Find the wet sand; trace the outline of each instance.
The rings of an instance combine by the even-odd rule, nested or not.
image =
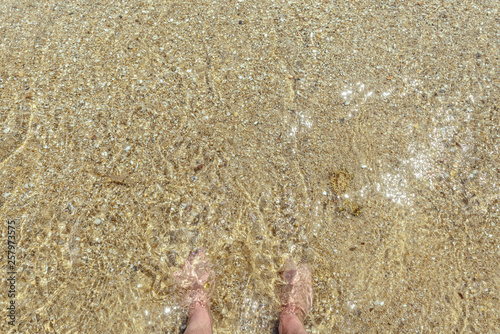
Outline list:
[[[16,220],[16,326],[7,325],[8,259],[1,257],[0,333],[180,333],[186,318],[173,289],[173,275],[193,248],[205,247],[217,276],[213,289],[212,309],[216,333],[271,333],[276,329],[279,307],[278,272],[288,256],[310,264],[314,278],[315,302],[305,324],[309,333],[494,333],[500,326],[499,159],[499,85],[500,5],[495,1],[387,1],[306,2],[238,1],[174,2],[5,1],[0,6],[0,209],[2,255],[7,252],[7,220]]]

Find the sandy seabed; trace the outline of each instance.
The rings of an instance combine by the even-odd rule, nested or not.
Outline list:
[[[0,183],[1,261],[0,333],[180,333],[187,319],[173,287],[172,275],[194,248],[205,247],[217,276],[213,289],[212,310],[216,333],[274,333],[277,324],[279,305],[276,287],[283,283],[277,274],[288,256],[311,265],[316,299],[305,324],[309,333],[495,333],[500,327],[500,172],[500,63],[500,3],[496,1],[163,1],[4,1],[0,5]],[[15,298],[9,298],[8,221],[15,221]],[[15,325],[8,325],[10,301],[15,300]]]

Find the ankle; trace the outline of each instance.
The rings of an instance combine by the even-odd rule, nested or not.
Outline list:
[[[285,312],[280,315],[279,333],[282,334],[306,334],[305,328],[299,318],[294,314],[289,312]]]
[[[207,306],[202,304],[196,304],[189,312],[189,317],[185,334],[189,334],[193,333],[200,334],[212,334],[212,320],[210,312]]]

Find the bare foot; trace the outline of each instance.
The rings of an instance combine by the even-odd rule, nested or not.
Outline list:
[[[176,284],[181,289],[182,299],[182,306],[188,309],[188,313],[190,318],[194,311],[201,308],[209,310],[209,302],[211,293],[210,288],[213,284],[214,278],[214,273],[211,268],[208,259],[205,258],[205,254],[202,248],[191,253],[185,262],[181,270],[177,271],[173,276]]]
[[[293,259],[290,258],[285,261],[282,277],[287,281],[287,285],[284,287],[281,298],[281,317],[290,314],[294,314],[302,322],[312,308],[313,298],[313,291],[311,273],[307,265],[302,264],[297,266]]]

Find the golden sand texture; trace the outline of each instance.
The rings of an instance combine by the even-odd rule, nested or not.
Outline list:
[[[500,326],[499,84],[500,6],[499,1],[254,1],[24,1],[5,0],[0,3],[0,233],[1,266],[0,333],[179,333],[187,320],[173,289],[173,276],[193,249],[205,247],[216,276],[211,302],[215,333],[271,333],[276,328],[280,303],[275,288],[283,283],[278,274],[287,256],[309,264],[313,277],[315,302],[304,323],[309,333],[495,333]],[[16,220],[16,326],[7,325],[7,220]],[[332,184],[332,175],[344,170],[348,178]]]

